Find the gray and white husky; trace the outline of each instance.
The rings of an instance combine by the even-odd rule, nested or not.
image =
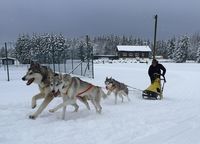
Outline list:
[[[33,110],[36,106],[37,100],[42,99],[44,99],[42,103],[39,107],[36,112],[35,112],[28,117],[31,119],[36,119],[38,116],[46,107],[52,100],[53,98],[57,96],[59,97],[61,96],[60,93],[53,93],[50,84],[51,86],[51,81],[52,77],[59,74],[56,74],[49,68],[45,66],[40,65],[39,63],[31,61],[30,67],[27,72],[22,78],[23,81],[27,81],[26,85],[32,85],[30,84],[34,83],[38,84],[40,92],[39,93],[32,97],[32,105],[31,103]],[[78,105],[77,104],[73,104],[74,108],[75,106],[75,111],[79,110],[78,109]],[[80,100],[84,103],[86,103],[84,98],[83,98]]]
[[[100,104],[101,98],[101,97],[106,98],[106,95],[101,88],[85,81],[84,81],[77,77],[72,77],[72,76],[68,74],[63,74],[65,75],[61,75],[61,81],[56,84],[55,85],[53,91],[56,94],[59,90],[59,92],[63,98],[64,102],[60,104],[54,108],[48,111],[53,112],[54,112],[61,108],[66,106],[70,104],[75,104],[77,99],[83,98],[83,97],[87,99],[87,100],[91,100],[91,101],[95,108],[97,113],[101,113],[102,108]],[[63,119],[65,116],[65,110],[63,110]]]
[[[60,95],[60,89],[59,91],[61,84],[62,86],[62,74],[59,74],[55,73],[53,77],[50,78],[50,87],[52,92],[55,97],[59,95]],[[88,100],[86,96],[82,96],[84,97],[78,97],[76,98],[82,102],[82,103],[86,105],[87,109],[90,110],[90,107],[87,101]],[[75,112],[77,112],[79,107],[77,103],[75,101],[74,103],[70,104],[75,107]],[[64,97],[63,96],[63,101],[64,103],[67,99],[68,101],[68,96]],[[65,114],[66,109],[66,105],[64,108],[63,106],[63,110],[64,112],[62,113]],[[62,116],[65,117],[64,115]]]
[[[39,99],[44,99],[42,103],[36,111],[28,117],[31,119],[36,119],[41,112],[45,109],[47,105],[51,102],[54,97],[52,91],[51,93],[50,84],[50,78],[53,74],[53,71],[49,68],[45,66],[40,65],[40,64],[35,62],[31,62],[30,67],[27,72],[22,78],[23,81],[27,81],[26,85],[32,85],[30,84],[34,83],[38,84],[40,92],[34,96],[32,98],[32,104],[31,104],[33,109],[37,106],[36,101]]]
[[[117,96],[121,97],[123,103],[123,96],[126,96],[129,102],[130,100],[130,99],[128,95],[128,90],[129,92],[127,85],[124,85],[126,84],[120,82],[116,80],[111,77],[111,78],[106,77],[105,83],[106,87],[107,91],[108,89],[107,95],[111,95],[109,94],[114,93],[115,97],[115,104],[117,104]]]

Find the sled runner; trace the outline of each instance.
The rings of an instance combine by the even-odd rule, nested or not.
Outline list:
[[[160,101],[163,97],[163,94],[164,84],[166,81],[164,76],[157,74],[153,75],[155,76],[155,78],[153,82],[147,89],[142,92],[142,97],[145,99],[156,100],[160,99]],[[161,77],[163,78],[160,78]]]

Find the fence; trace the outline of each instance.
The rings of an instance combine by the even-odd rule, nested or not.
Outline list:
[[[89,43],[89,39],[87,35],[86,40],[86,45],[80,49],[79,48],[70,46],[71,47],[64,47],[62,50],[54,48],[53,44],[48,47],[52,48],[50,49],[47,48],[45,52],[40,52],[36,54],[33,53],[34,47],[29,50],[30,55],[29,57],[27,56],[29,62],[32,60],[38,62],[43,65],[45,65],[49,67],[54,71],[60,73],[66,73],[83,76],[87,77],[94,78],[93,56],[93,48]],[[7,45],[5,45],[7,44],[1,45],[1,51],[5,52],[5,56],[4,59],[1,54],[0,59],[0,74],[4,76],[5,76],[5,70],[7,73],[7,80],[9,81],[11,75],[11,81],[12,79],[12,75],[13,75],[15,71],[23,69],[28,67],[27,65],[23,65],[19,64],[15,58],[8,57],[7,52]],[[8,63],[9,59],[10,60],[16,61],[13,63]],[[7,62],[5,63],[3,63],[3,59]],[[2,76],[0,76],[0,80],[2,80]],[[12,48],[15,49],[15,46]],[[10,65],[10,64],[14,64],[15,65]]]
[[[94,78],[93,66],[93,62],[92,61],[94,60],[90,59],[89,61],[82,61],[78,59],[72,60],[74,59],[66,59],[63,63],[55,64],[51,63],[53,64],[42,64],[49,67],[56,72],[61,73],[66,73],[71,74],[78,75],[86,77]]]

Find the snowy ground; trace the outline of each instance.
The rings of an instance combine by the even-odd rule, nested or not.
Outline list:
[[[21,77],[25,74],[27,68],[16,68],[11,70],[11,82],[6,82],[6,72],[1,66],[0,71],[0,87],[1,91],[0,98],[0,144],[64,144],[68,143],[73,144],[109,144],[113,143],[118,144],[200,144],[199,136],[200,130],[200,91],[199,87],[200,77],[200,65],[192,63],[181,64],[165,63],[167,70],[166,78],[167,82],[165,86],[164,97],[163,101],[150,101],[141,99],[141,93],[136,91],[130,91],[131,102],[126,101],[122,104],[119,100],[117,105],[114,105],[114,96],[111,96],[107,99],[102,101],[103,110],[101,115],[96,114],[94,109],[90,103],[93,110],[89,111],[80,103],[80,108],[77,113],[73,113],[73,108],[69,106],[65,121],[61,120],[61,110],[53,114],[48,112],[48,110],[63,101],[59,98],[55,98],[52,103],[48,106],[36,120],[29,120],[27,116],[36,110],[31,108],[31,97],[39,91],[36,85],[26,86],[25,82],[21,81]],[[112,64],[95,64],[95,80],[85,79],[97,85],[104,86],[104,81],[106,76],[110,76],[131,86],[141,89],[145,89],[149,84],[149,79],[147,74],[148,64],[142,63],[116,63]],[[38,105],[42,102],[39,100]]]

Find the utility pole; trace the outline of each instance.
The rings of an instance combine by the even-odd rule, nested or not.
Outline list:
[[[87,51],[87,57],[88,67],[88,71],[90,69],[89,65],[90,53],[89,47],[90,49],[89,44],[89,37],[90,36],[86,35],[86,39]]]
[[[74,48],[72,48],[71,51],[71,58],[72,70],[72,75],[74,70],[74,64],[73,66],[74,60],[73,62],[74,58]]]
[[[8,79],[6,80],[10,81],[9,73],[8,60],[8,56],[7,47],[7,43],[5,41],[5,49],[6,55],[6,59],[7,73],[7,77]]]
[[[156,41],[157,27],[157,20],[158,18],[157,13],[154,17],[155,21],[154,34],[154,40],[153,53],[153,59],[155,59],[156,51]]]
[[[53,72],[55,73],[55,49],[54,46],[52,46],[52,40],[53,38],[51,39],[51,49],[52,49],[52,62],[53,62]],[[52,36],[53,37],[53,36]]]

